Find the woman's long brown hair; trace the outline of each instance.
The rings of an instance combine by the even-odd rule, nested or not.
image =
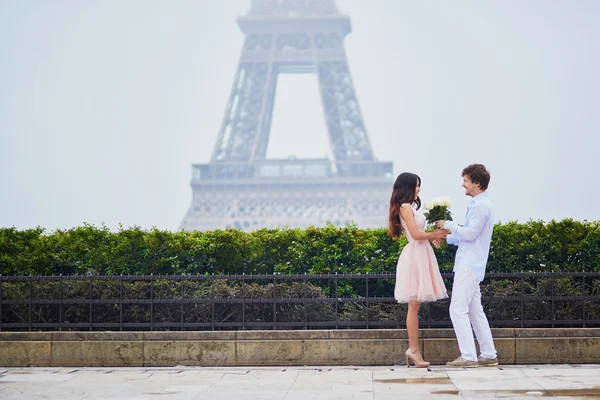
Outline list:
[[[415,189],[417,185],[421,186],[421,178],[415,174],[406,172],[398,176],[393,186],[393,191],[390,200],[388,235],[392,237],[398,237],[402,235],[404,231],[400,220],[400,208],[403,203],[416,204],[418,210],[421,205],[421,201],[419,197],[415,200]]]

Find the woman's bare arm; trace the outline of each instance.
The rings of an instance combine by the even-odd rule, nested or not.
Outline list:
[[[405,222],[408,230],[413,239],[418,240],[432,240],[445,238],[447,231],[443,230],[438,230],[431,232],[423,232],[419,231],[414,218],[413,211],[409,204],[406,203],[401,205],[400,210],[400,214],[402,218]]]

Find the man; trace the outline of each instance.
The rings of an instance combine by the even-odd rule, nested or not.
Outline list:
[[[479,284],[484,278],[494,224],[491,204],[486,192],[490,179],[490,174],[483,164],[471,164],[462,171],[463,185],[466,195],[472,197],[465,219],[464,226],[459,225],[452,221],[436,221],[438,228],[448,229],[452,233],[446,237],[447,243],[458,246],[454,268],[454,279],[450,307],[450,315],[458,343],[461,355],[453,361],[448,362],[446,366],[457,367],[473,367],[498,365],[497,355],[488,321],[481,304],[481,294]],[[472,329],[475,333],[480,347],[480,356],[477,357],[475,344]]]

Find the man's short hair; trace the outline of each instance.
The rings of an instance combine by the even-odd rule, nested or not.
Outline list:
[[[464,168],[462,172],[462,176],[468,175],[471,182],[476,183],[474,184],[479,184],[481,190],[487,190],[489,184],[490,178],[490,173],[483,164],[472,164]]]

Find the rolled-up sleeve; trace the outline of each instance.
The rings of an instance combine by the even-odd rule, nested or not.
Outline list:
[[[451,234],[446,237],[446,242],[451,245],[458,246],[460,242],[460,240],[456,237],[453,235]],[[445,224],[444,226],[446,226]]]

